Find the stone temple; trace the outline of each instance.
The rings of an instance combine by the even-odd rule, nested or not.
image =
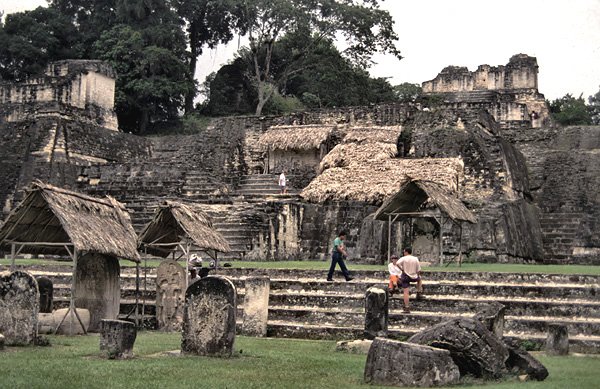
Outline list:
[[[200,203],[213,218],[215,227],[226,237],[233,250],[226,259],[246,260],[327,259],[337,231],[347,230],[349,255],[355,261],[382,263],[389,252],[409,243],[423,260],[434,262],[455,257],[458,251],[458,226],[448,225],[442,231],[432,218],[411,218],[390,226],[373,218],[379,206],[410,179],[433,180],[458,199],[478,217],[475,224],[464,225],[462,250],[470,259],[494,262],[585,263],[600,264],[600,200],[597,195],[600,184],[600,126],[558,128],[552,123],[544,97],[538,90],[536,58],[518,53],[504,66],[482,65],[474,72],[462,67],[447,67],[435,78],[422,84],[425,94],[432,95],[430,106],[397,103],[301,112],[282,116],[217,118],[193,135],[144,138],[119,132],[114,111],[114,70],[100,61],[64,61],[50,65],[45,74],[21,84],[0,83],[0,180],[0,199],[5,217],[34,179],[95,195],[110,195],[125,203],[138,230],[150,219],[157,206],[166,199]],[[292,187],[285,196],[278,194],[277,177],[284,168]],[[388,229],[392,237],[388,248]]]

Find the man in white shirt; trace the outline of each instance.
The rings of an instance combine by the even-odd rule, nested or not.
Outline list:
[[[422,292],[421,267],[418,258],[412,255],[412,249],[408,247],[403,250],[404,256],[398,260],[397,265],[402,272],[400,278],[400,282],[403,289],[404,307],[403,311],[406,313],[410,313],[409,304],[409,289],[410,283],[415,282],[417,283],[417,292],[418,296]]]
[[[285,194],[286,192],[286,181],[285,170],[283,170],[279,177],[279,180],[280,194]]]

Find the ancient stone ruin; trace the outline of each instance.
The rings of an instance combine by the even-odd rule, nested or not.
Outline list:
[[[31,345],[36,341],[37,335],[39,304],[39,293],[37,283],[34,277],[28,273],[21,271],[17,271],[9,274],[6,273],[0,274],[0,332],[4,337],[5,344],[9,346],[14,346]]]
[[[184,310],[184,317],[181,349],[183,353],[198,355],[222,357],[228,357],[232,355],[235,337],[236,327],[237,295],[235,287],[229,279],[221,276],[209,276],[192,283],[187,289]]]
[[[236,117],[216,119],[196,135],[144,138],[114,131],[110,118],[111,71],[101,62],[63,62],[49,66],[48,77],[38,79],[50,88],[52,77],[81,81],[87,88],[88,103],[103,108],[102,121],[79,107],[79,101],[64,101],[58,95],[49,103],[45,92],[25,102],[9,91],[27,86],[3,84],[3,106],[6,112],[30,111],[28,115],[7,114],[0,124],[3,161],[7,161],[1,177],[6,184],[0,195],[6,213],[22,195],[22,190],[34,179],[75,187],[92,195],[110,194],[126,204],[139,231],[165,198],[205,203],[217,229],[228,239],[233,251],[222,259],[325,259],[338,227],[353,231],[347,242],[351,258],[365,262],[383,262],[388,253],[386,222],[373,220],[372,216],[382,202],[409,177],[433,181],[444,186],[477,216],[477,223],[464,229],[464,251],[470,259],[501,262],[596,263],[600,253],[594,226],[599,216],[597,200],[592,195],[600,185],[597,164],[597,127],[559,129],[552,127],[544,100],[537,88],[537,59],[519,53],[502,66],[481,65],[476,72],[454,67],[445,69],[438,77],[423,84],[424,93],[441,96],[436,105],[394,104],[304,112],[280,117]],[[431,218],[406,219],[392,228],[392,252],[410,241],[420,256],[432,262],[457,256],[458,227],[443,232]],[[293,189],[286,195],[278,195],[277,174],[284,168]],[[62,120],[32,108],[50,104],[61,112]],[[334,179],[341,176],[351,179],[342,185]],[[583,148],[584,153],[570,153],[573,147]]]
[[[160,264],[157,270],[156,285],[156,316],[158,329],[165,331],[180,331],[183,321],[183,316],[185,296],[186,272],[182,266],[173,260],[163,260]]]
[[[244,297],[244,308],[242,329],[242,333],[247,336],[267,336],[268,311],[269,305],[270,278],[266,276],[258,276],[256,277],[250,277],[246,278],[244,285],[245,292]]]

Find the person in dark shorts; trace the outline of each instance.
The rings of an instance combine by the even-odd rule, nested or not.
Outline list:
[[[353,279],[350,275],[348,270],[343,260],[348,256],[344,242],[346,238],[346,233],[343,231],[341,231],[336,238],[333,243],[332,258],[330,267],[327,278],[327,281],[333,281],[333,274],[335,270],[336,264],[339,263],[340,268],[347,282]]]
[[[400,283],[403,290],[404,306],[403,312],[410,313],[409,302],[409,289],[410,283],[417,283],[417,292],[418,298],[422,292],[421,267],[418,258],[412,255],[412,249],[408,247],[403,250],[404,256],[397,261],[397,265],[402,272],[400,279]]]

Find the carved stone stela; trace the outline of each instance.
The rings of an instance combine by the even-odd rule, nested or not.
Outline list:
[[[157,270],[156,289],[156,316],[158,325],[158,329],[165,331],[177,331],[181,330],[183,319],[183,314],[185,287],[185,269],[175,261],[171,260],[165,260],[159,266]]]

